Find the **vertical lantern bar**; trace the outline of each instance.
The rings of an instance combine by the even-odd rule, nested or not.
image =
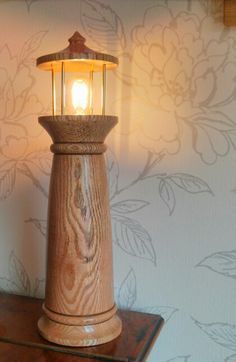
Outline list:
[[[90,71],[89,84],[89,114],[93,114],[93,70]]]
[[[106,97],[106,64],[103,64],[102,71],[102,115],[105,115],[105,111]]]
[[[64,115],[65,101],[65,69],[64,62],[62,62],[61,73],[61,115]]]
[[[51,70],[52,76],[52,115],[54,116],[56,112],[56,102],[55,87],[55,72],[53,68],[52,67],[52,72]]]

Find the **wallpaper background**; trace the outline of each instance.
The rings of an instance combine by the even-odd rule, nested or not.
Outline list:
[[[50,76],[36,69],[35,60],[38,56],[62,49],[67,46],[67,40],[77,29],[87,38],[87,46],[119,56],[120,64],[118,70],[108,75],[108,113],[119,115],[119,124],[108,139],[107,168],[109,174],[111,207],[113,226],[115,290],[116,300],[120,307],[160,314],[167,320],[148,362],[236,362],[236,314],[235,310],[236,290],[236,225],[235,221],[236,201],[236,115],[236,28],[225,28],[222,22],[222,0],[66,0],[0,0],[0,9],[0,240],[0,290],[35,296],[44,296],[46,242],[45,238],[48,189],[51,163],[50,139],[37,122],[38,115],[50,114]]]

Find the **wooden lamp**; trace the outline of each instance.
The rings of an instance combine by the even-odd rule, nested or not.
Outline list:
[[[224,24],[227,26],[236,26],[236,1],[234,0],[224,0]]]
[[[39,123],[47,130],[53,141],[51,150],[54,154],[51,174],[48,213],[48,244],[46,290],[45,301],[43,305],[43,315],[38,322],[38,328],[41,335],[46,339],[55,343],[70,346],[87,346],[96,345],[108,342],[116,338],[121,332],[121,322],[116,313],[116,306],[114,302],[113,287],[112,244],[108,189],[104,155],[106,148],[104,141],[109,132],[117,123],[117,117],[105,115],[106,70],[115,68],[118,64],[118,59],[113,56],[96,52],[88,48],[85,44],[85,39],[76,31],[69,41],[69,46],[60,52],[43,56],[37,59],[37,66],[43,70],[50,71],[52,75],[52,116],[39,117]],[[96,87],[94,79],[100,72],[101,87]],[[94,115],[94,106],[98,107],[98,99],[100,99],[100,114]],[[97,98],[95,94],[97,90],[102,92]],[[59,77],[59,93],[57,87],[57,77]]]

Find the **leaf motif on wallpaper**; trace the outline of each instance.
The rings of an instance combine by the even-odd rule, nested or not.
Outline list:
[[[139,309],[135,309],[141,312],[153,314],[161,315],[165,322],[168,322],[171,317],[178,311],[178,309],[173,307],[167,306],[148,306],[150,307],[146,307]]]
[[[39,289],[44,289],[45,287],[45,279],[41,279],[35,278],[34,286],[33,291],[33,293],[32,293],[34,297],[43,297],[43,292]]]
[[[229,356],[223,361],[226,362],[236,362],[236,354]]]
[[[198,321],[193,319],[195,324],[209,337],[215,342],[224,347],[229,349],[236,350],[236,325],[229,324],[225,323],[211,323],[209,324],[201,323]]]
[[[19,172],[30,179],[35,187],[47,198],[48,198],[48,193],[45,189],[41,184],[40,182],[35,176],[33,172],[29,166],[29,165],[26,160],[25,162],[20,163],[17,168]]]
[[[230,277],[236,279],[236,250],[231,250],[233,251],[225,251],[214,253],[204,258],[201,262],[196,265],[198,267],[205,267],[213,271],[214,272],[221,274],[227,277]]]
[[[40,0],[25,0],[25,2],[27,6],[28,11],[29,11],[32,4]]]
[[[180,173],[176,173],[168,176],[162,177],[159,183],[159,193],[162,200],[169,209],[169,215],[172,215],[175,209],[176,205],[176,200],[175,191],[173,186],[176,186],[186,192],[193,194],[197,194],[207,192],[214,195],[211,189],[207,183],[198,177],[194,176],[190,174]]]
[[[0,291],[12,293],[17,293],[21,295],[25,295],[29,296],[31,295],[34,297],[43,297],[44,291],[45,279],[41,279],[35,278],[35,281],[33,286],[31,289],[31,282],[28,274],[23,264],[16,256],[12,250],[9,257],[8,270],[8,277],[0,278]]]
[[[106,153],[106,166],[108,175],[109,187],[110,201],[116,195],[118,188],[119,169],[119,165],[117,160],[113,152],[109,149],[108,149]]]
[[[119,308],[121,308],[127,310],[131,309],[135,302],[137,297],[136,281],[136,277],[134,272],[132,268],[125,278],[120,287],[118,295],[118,304]]]
[[[189,355],[185,356],[178,356],[168,360],[165,362],[188,362],[191,356]]]
[[[124,251],[129,254],[134,256],[152,261],[156,266],[156,255],[155,250],[153,246],[151,238],[149,234],[146,229],[144,229],[142,225],[137,221],[124,216],[112,213],[112,218],[113,234],[114,242]]]
[[[41,1],[39,0],[23,0],[22,3],[25,3],[27,7],[27,10],[30,11],[30,8],[32,4],[38,1]],[[0,4],[4,2],[15,1],[17,0],[1,0],[0,3]]]
[[[18,292],[18,286],[13,282],[15,281],[12,281],[7,278],[2,278],[1,276],[0,281],[0,290],[1,292],[16,293],[17,290]]]
[[[46,237],[47,227],[47,221],[45,220],[33,218],[31,218],[27,220],[24,222],[29,223],[33,223],[33,224],[41,233],[44,237]]]
[[[125,200],[115,203],[111,205],[111,209],[115,212],[119,213],[124,214],[135,212],[149,205],[149,202],[141,200],[129,199],[131,200]]]
[[[199,178],[195,176],[189,174],[181,173],[176,173],[168,177],[172,182],[180,188],[189,193],[195,194],[198,193],[202,193],[207,192],[212,194],[213,196],[213,193],[209,186],[206,182]]]
[[[8,169],[0,172],[0,201],[4,200],[8,197],[9,197],[13,190],[15,185],[16,177],[16,168],[14,167],[12,167]]]
[[[31,162],[37,166],[41,171],[41,172],[47,176],[50,176],[51,172],[52,157],[50,152],[48,148],[44,149],[43,149],[35,151],[31,153],[26,156],[26,160]]]
[[[20,53],[18,57],[18,61],[19,65],[23,65],[21,64],[27,65],[32,63],[33,59],[34,59],[33,54],[40,46],[42,42],[43,39],[47,33],[47,31],[41,31],[32,35],[24,44]]]
[[[212,111],[209,115],[207,114],[203,114],[194,118],[194,124],[196,125],[208,127],[218,131],[224,132],[230,131],[234,129],[235,131],[236,124],[228,117],[223,113],[219,111],[218,112],[214,112]]]
[[[124,29],[123,24],[120,18],[116,13],[110,6],[103,3],[97,0],[82,0],[81,5],[81,19],[83,27],[90,37],[96,44],[98,46],[105,49],[108,47],[112,50],[117,50],[117,48],[125,48],[126,44],[126,38]]]
[[[30,293],[31,286],[30,285],[30,280],[28,275],[23,264],[22,263],[15,255],[13,251],[10,254],[8,271],[9,273],[9,280],[13,282],[17,287],[20,292],[29,295]]]
[[[161,198],[169,209],[169,214],[172,215],[176,205],[176,201],[174,191],[172,186],[165,177],[160,181],[159,186],[159,193]]]

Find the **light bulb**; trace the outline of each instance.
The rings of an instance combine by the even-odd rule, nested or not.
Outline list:
[[[72,104],[77,115],[82,114],[86,114],[86,111],[88,107],[89,89],[87,83],[83,80],[78,79],[73,82],[71,92],[72,90]]]

